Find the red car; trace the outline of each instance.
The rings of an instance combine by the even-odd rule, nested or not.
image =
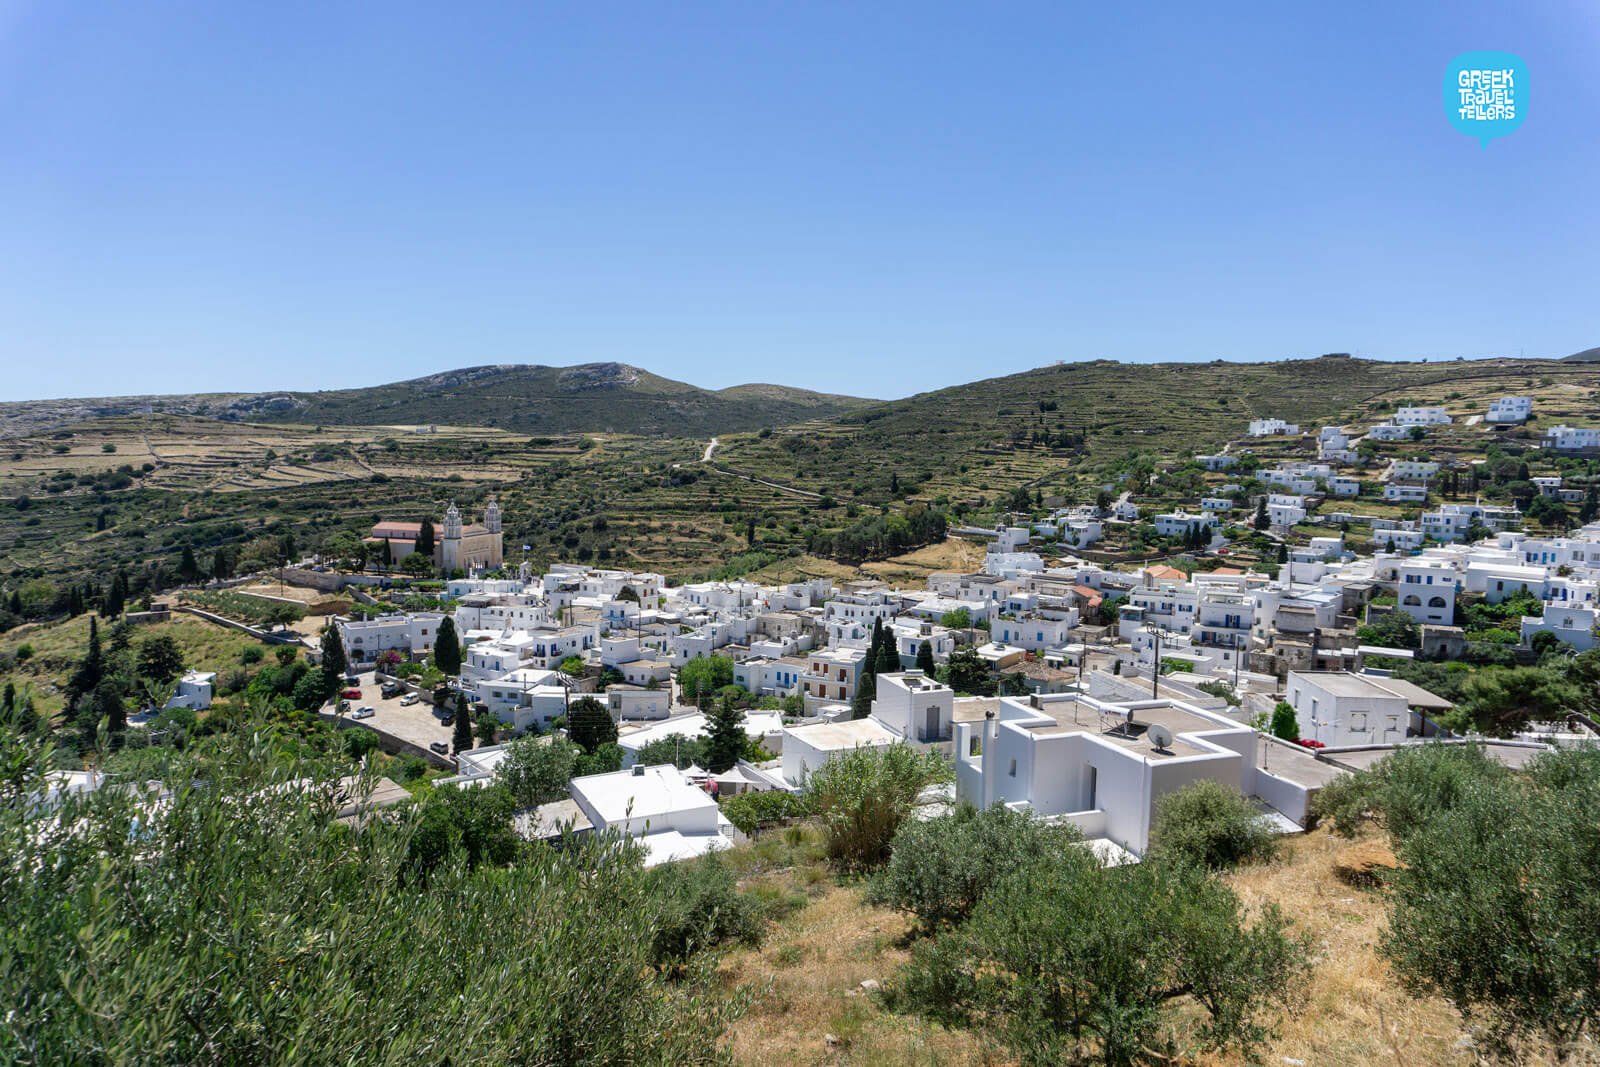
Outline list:
[[[354,688],[350,688],[342,691],[341,696],[344,699],[355,700],[362,698],[362,693],[360,689]]]
[[[1308,739],[1302,738],[1297,741],[1298,744],[1309,749],[1321,749],[1327,747],[1325,743],[1312,739]]]

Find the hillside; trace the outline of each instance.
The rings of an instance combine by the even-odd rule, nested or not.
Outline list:
[[[363,388],[310,392],[236,393],[50,400],[0,403],[0,437],[39,433],[92,418],[149,413],[192,415],[221,420],[348,426],[439,424],[483,426],[525,433],[613,432],[655,436],[704,436],[832,417],[874,402],[769,384],[749,384],[713,391],[658,376],[626,364],[600,363],[560,367],[515,364],[464,368],[400,382]]]
[[[769,580],[872,573],[917,584],[928,569],[971,566],[917,540],[866,553],[858,545],[884,511],[903,508],[907,499],[949,504],[962,521],[988,522],[1015,490],[1082,501],[1136,467],[1148,470],[1242,440],[1249,418],[1274,415],[1301,422],[1309,433],[1324,420],[1360,427],[1384,419],[1403,402],[1443,404],[1457,422],[1428,436],[1435,458],[1470,460],[1496,441],[1529,449],[1545,424],[1593,425],[1600,388],[1600,363],[1548,361],[1389,363],[1326,357],[1282,364],[1125,365],[1105,362],[1055,366],[878,404],[837,417],[719,433],[721,446],[704,462],[705,437],[669,439],[659,433],[515,433],[482,425],[493,418],[517,419],[519,401],[492,411],[494,385],[530,390],[567,372],[488,368],[468,382],[448,375],[373,391],[390,425],[347,426],[333,420],[363,415],[350,394],[318,393],[282,423],[146,414],[101,417],[15,438],[0,455],[0,492],[18,512],[0,543],[0,567],[20,581],[161,565],[171,572],[186,541],[208,560],[220,545],[237,549],[267,533],[293,529],[302,544],[318,544],[341,528],[360,533],[378,517],[438,515],[450,500],[472,514],[495,491],[505,512],[506,545],[537,568],[561,560],[639,567],[681,578],[759,573]],[[714,393],[615,367],[587,392],[569,378],[567,406],[690,418],[729,405],[791,404],[779,387],[747,386]],[[1516,429],[1474,423],[1492,399],[1509,393],[1535,399],[1536,422]],[[398,433],[392,426],[430,401],[441,411],[453,404],[466,427],[437,416],[438,433]],[[1307,439],[1248,442],[1261,461],[1315,455]],[[1143,504],[1192,498],[1194,487],[1176,484],[1146,493]],[[1394,518],[1405,509],[1368,497],[1362,510]],[[841,549],[832,535],[859,527],[850,547]],[[1385,447],[1384,456],[1416,449],[1408,442]]]
[[[1394,407],[1409,401],[1443,404],[1470,393],[1488,396],[1542,390],[1541,382],[1587,390],[1600,385],[1600,369],[1593,364],[1543,360],[1502,360],[1396,363],[1331,356],[1271,363],[1127,364],[1105,361],[1057,365],[921,394],[848,413],[829,425],[791,426],[764,439],[737,437],[723,441],[717,460],[800,488],[847,496],[869,492],[895,475],[901,488],[926,497],[1025,483],[1049,485],[1068,466],[1087,472],[1104,471],[1130,452],[1145,451],[1167,458],[1217,448],[1242,435],[1249,420],[1275,416],[1313,428],[1320,422],[1380,421]]]

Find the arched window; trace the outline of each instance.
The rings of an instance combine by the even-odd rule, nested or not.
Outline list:
[[[1431,608],[1444,608],[1446,605],[1444,598],[1437,596],[1430,598],[1428,605]]]
[[[1413,594],[1406,597],[1402,603],[1406,606],[1420,606],[1421,602],[1420,598],[1414,594]]]

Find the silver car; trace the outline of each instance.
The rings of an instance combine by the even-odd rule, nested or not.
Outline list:
[[[370,706],[363,706],[351,713],[351,718],[359,720],[370,718],[375,715],[375,709]]]

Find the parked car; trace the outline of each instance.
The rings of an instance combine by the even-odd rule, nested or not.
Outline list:
[[[410,706],[419,702],[420,697],[415,693],[409,693],[400,700],[401,706]]]
[[[443,742],[432,742],[428,747],[433,751],[442,755],[448,755],[449,749],[447,744]]]
[[[452,712],[452,714],[448,714],[441,719],[442,725],[449,727],[454,726],[455,716]]]
[[[356,688],[347,688],[341,693],[341,697],[348,700],[352,700],[361,699],[362,693],[360,689]]]
[[[375,709],[370,706],[362,706],[351,714],[352,719],[366,719],[375,716]]]
[[[359,684],[360,680],[358,675],[354,673],[347,673],[345,680],[346,684],[354,686]]]
[[[401,691],[402,687],[393,683],[386,683],[381,688],[381,693],[384,698],[391,698]]]

